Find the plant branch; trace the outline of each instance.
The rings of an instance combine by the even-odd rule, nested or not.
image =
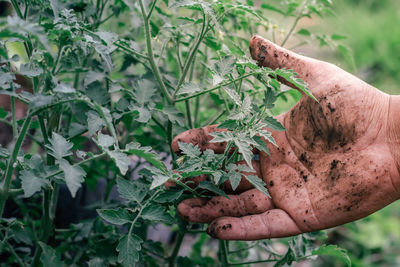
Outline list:
[[[258,72],[256,73],[249,73],[241,76],[233,80],[229,80],[229,81],[218,85],[209,89],[205,90],[193,95],[185,97],[179,98],[181,99],[176,99],[175,102],[179,102],[187,100],[192,98],[197,97],[201,95],[206,94],[210,92],[218,89],[224,86],[226,86],[232,83],[246,78],[260,73]]]
[[[288,33],[285,37],[282,43],[281,44],[282,48],[285,45],[289,38],[291,36],[299,21],[303,16],[303,12],[305,5],[307,2],[307,0],[305,0],[301,6],[299,10],[299,12],[296,17],[293,24],[292,25]]]
[[[161,89],[161,91],[166,98],[169,104],[173,104],[173,100],[168,91],[164,83],[160,72],[158,67],[155,62],[153,52],[151,41],[151,37],[149,20],[146,14],[144,7],[143,0],[139,0],[139,3],[142,15],[144,22],[145,35],[146,43],[148,54],[148,59],[152,69],[152,71]]]

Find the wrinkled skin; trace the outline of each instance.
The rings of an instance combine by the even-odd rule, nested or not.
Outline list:
[[[280,47],[258,36],[254,36],[250,41],[251,56],[263,67],[293,69],[301,78],[306,81],[319,103],[304,95],[300,101],[288,112],[279,116],[278,120],[287,128],[285,132],[272,132],[279,148],[268,145],[271,152],[271,157],[261,151],[259,162],[254,162],[259,177],[264,180],[271,195],[270,199],[242,179],[242,183],[229,199],[218,196],[211,199],[189,199],[182,202],[178,207],[179,214],[187,221],[209,223],[208,233],[217,238],[231,240],[254,240],[268,238],[290,236],[306,232],[329,228],[362,218],[386,206],[399,198],[400,184],[397,152],[398,142],[395,118],[391,115],[395,98],[381,92],[350,74],[332,64],[301,56]],[[213,138],[207,134],[216,130],[214,125],[199,129],[195,129],[182,133],[175,138],[172,145],[173,149],[178,152],[177,141],[196,143],[203,149],[213,149],[218,153],[223,152],[225,144],[208,143]]]

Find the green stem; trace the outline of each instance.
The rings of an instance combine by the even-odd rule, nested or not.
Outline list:
[[[179,98],[181,99],[176,99],[175,102],[179,102],[183,101],[206,94],[210,92],[218,89],[224,86],[226,86],[236,81],[238,81],[254,75],[259,74],[259,72],[255,73],[252,72],[239,77],[235,79],[221,84],[209,89],[205,90],[193,95],[185,97]]]
[[[150,20],[150,18],[157,2],[157,0],[154,0],[152,3],[152,4],[149,9],[147,16],[147,20]]]
[[[118,42],[120,41],[116,41],[115,43],[114,41],[114,45],[123,50],[140,58],[142,58],[147,60],[149,59],[148,56],[147,56],[136,51],[135,50],[125,46],[120,43]]]
[[[168,91],[165,85],[161,76],[161,74],[158,67],[155,62],[153,52],[151,41],[151,37],[149,20],[147,17],[144,7],[143,0],[139,0],[139,3],[142,15],[144,22],[145,36],[148,55],[148,59],[152,69],[152,71],[160,87],[163,94],[166,98],[168,103],[171,104],[173,103],[173,100]]]
[[[9,158],[6,170],[4,177],[3,183],[0,190],[0,217],[2,217],[3,212],[6,200],[7,200],[9,192],[11,181],[12,175],[15,167],[14,164],[15,163],[23,141],[26,135],[30,125],[32,118],[33,117],[28,115],[24,122],[20,133],[14,146],[14,148],[11,157]]]
[[[183,241],[184,237],[186,233],[186,227],[187,223],[185,222],[184,221],[185,225],[185,229],[182,230],[184,231],[179,231],[178,234],[173,251],[171,255],[168,259],[168,265],[169,267],[173,267],[175,266],[176,258],[178,254]]]
[[[22,19],[24,18],[23,14],[22,14],[21,10],[18,5],[17,0],[11,0],[11,2],[13,6],[16,11],[18,16]]]
[[[1,237],[3,244],[5,243],[8,248],[10,253],[12,254],[20,266],[26,266],[22,260],[15,251],[13,246],[9,244],[8,239],[8,235],[6,234],[5,238],[4,235],[0,232]]]
[[[15,97],[13,96],[11,96],[11,102],[12,118],[12,122],[13,136],[16,137],[18,136],[17,119],[16,118],[15,101]]]
[[[190,130],[191,129],[193,128],[191,113],[191,110],[189,100],[187,100],[185,101],[186,113],[187,119]]]
[[[293,24],[292,25],[288,33],[285,37],[281,45],[283,47],[286,43],[292,34],[297,25],[299,21],[303,16],[303,10],[307,2],[307,0],[305,0],[301,6]]]
[[[228,241],[223,240],[219,240],[219,258],[221,265],[221,266],[226,267],[229,265],[228,262],[227,251],[226,242]]]
[[[181,88],[182,85],[185,80],[186,76],[191,65],[198,50],[198,48],[206,33],[207,33],[206,29],[208,28],[208,22],[206,22],[206,17],[204,11],[203,14],[203,23],[201,31],[192,49],[191,50],[187,59],[185,62],[182,73],[178,82],[173,96],[174,99]]]

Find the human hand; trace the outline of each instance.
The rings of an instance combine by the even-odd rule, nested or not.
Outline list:
[[[254,36],[250,41],[251,56],[263,67],[293,69],[306,82],[319,103],[304,95],[300,101],[288,112],[277,117],[287,130],[283,132],[272,132],[279,148],[269,146],[271,156],[260,151],[260,160],[252,162],[259,177],[264,180],[272,199],[253,187],[243,178],[239,186],[229,199],[219,196],[210,199],[187,199],[179,204],[178,211],[182,218],[192,222],[210,223],[208,233],[216,238],[230,240],[253,240],[278,237],[284,237],[332,227],[362,218],[399,199],[400,185],[398,166],[393,156],[393,143],[389,141],[388,119],[390,96],[380,91],[334,65],[299,55],[278,46],[258,36]],[[217,130],[215,125],[180,133],[174,140],[172,146],[175,152],[179,151],[178,142],[190,142],[204,150],[212,149],[217,153],[223,153],[226,144],[210,143],[212,137],[208,134]]]

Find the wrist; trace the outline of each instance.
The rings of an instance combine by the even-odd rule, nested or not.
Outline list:
[[[391,153],[395,162],[399,174],[400,172],[400,95],[391,95],[389,102],[388,114],[387,125],[387,142]]]

